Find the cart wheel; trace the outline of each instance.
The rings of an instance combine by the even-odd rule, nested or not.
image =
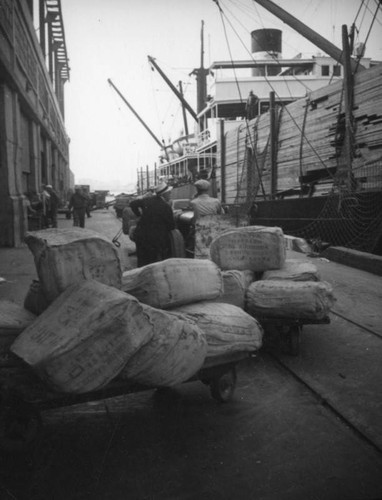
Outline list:
[[[285,349],[287,354],[294,356],[298,356],[300,349],[300,339],[302,327],[298,325],[295,325],[290,327],[288,331],[285,335]]]
[[[210,389],[211,395],[216,401],[221,402],[228,402],[232,397],[235,390],[237,377],[235,367],[232,367],[230,370],[223,374],[219,377],[213,378],[210,382]]]
[[[13,453],[17,453],[25,451],[35,443],[39,435],[42,424],[40,413],[33,405],[22,400],[19,396],[13,394],[5,396],[0,402],[0,448],[5,451]]]

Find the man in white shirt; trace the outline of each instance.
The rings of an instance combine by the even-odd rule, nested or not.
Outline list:
[[[194,185],[197,190],[197,194],[195,198],[191,200],[191,205],[193,209],[194,213],[194,218],[196,220],[203,216],[210,215],[219,214],[223,214],[224,211],[219,200],[216,198],[209,196],[208,191],[209,191],[210,183],[206,180],[198,180]]]

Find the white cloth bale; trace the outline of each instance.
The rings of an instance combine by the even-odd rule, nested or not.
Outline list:
[[[181,306],[172,311],[184,314],[191,317],[205,334],[208,346],[207,357],[212,357],[234,352],[252,352],[257,350],[262,346],[263,329],[255,319],[240,308],[231,304],[202,301],[198,303]]]
[[[329,313],[336,300],[333,294],[332,288],[330,284],[322,281],[318,282],[297,282],[285,280],[273,281],[260,280],[252,283],[247,290],[247,309],[249,313],[259,318],[263,317],[272,318],[289,318],[317,320],[323,320]]]
[[[210,251],[211,259],[223,270],[245,270],[247,269],[258,272],[282,267],[285,261],[286,253],[285,242],[283,233],[281,229],[276,227],[267,227],[249,226],[227,231],[215,238],[210,245]]]
[[[127,363],[118,377],[133,381],[146,386],[159,387],[167,387],[182,383],[192,377],[203,365],[207,352],[207,342],[203,333],[194,322],[185,317],[168,312],[152,308],[151,306],[143,305],[143,312],[152,326],[153,334],[149,342],[142,346],[137,352]]]
[[[35,369],[41,378],[58,390],[64,392],[81,393],[97,389],[105,385],[118,374],[132,355],[145,343],[149,340],[153,332],[152,324],[143,312],[143,307],[136,299],[115,288],[100,283],[94,280],[85,280],[68,288],[28,327],[21,333],[11,347],[11,351]]]
[[[84,279],[93,279],[110,286],[120,288],[122,275],[120,261],[117,250],[111,241],[97,232],[82,228],[72,227],[74,228],[60,229],[53,228],[27,233],[25,240],[34,257],[37,272],[44,296],[50,303],[69,286]]]
[[[280,280],[305,281],[320,281],[320,275],[318,270],[316,266],[312,263],[308,261],[303,261],[296,259],[286,259],[283,267],[279,269],[266,271],[263,274],[261,279],[266,280]]]
[[[221,272],[215,264],[209,260],[172,258],[129,271],[124,272],[122,276],[122,290],[134,296],[141,302],[157,308],[164,309],[202,300],[209,300],[220,296],[223,290],[223,284]]]

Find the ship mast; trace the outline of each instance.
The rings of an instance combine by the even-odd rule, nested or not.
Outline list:
[[[344,52],[333,44],[293,16],[270,0],[252,0],[273,14],[299,33],[342,65],[346,64]],[[366,69],[353,59],[350,59],[350,64],[352,73],[356,72],[358,68],[361,70]]]
[[[210,70],[204,68],[204,22],[202,19],[201,26],[201,44],[200,63],[200,67],[193,70],[189,75],[196,75],[197,85],[197,112],[200,113],[204,108],[206,104],[207,89],[206,78]]]

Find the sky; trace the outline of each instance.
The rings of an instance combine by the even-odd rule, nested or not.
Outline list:
[[[214,0],[61,0],[65,34],[70,70],[70,79],[65,85],[65,122],[70,141],[70,167],[78,184],[91,179],[91,189],[109,189],[113,192],[133,191],[137,181],[137,169],[154,168],[160,153],[160,147],[108,82],[109,78],[159,140],[168,143],[184,131],[182,112],[180,102],[156,70],[153,71],[148,61],[149,54],[176,87],[181,80],[185,99],[196,110],[196,80],[190,73],[201,63],[201,25],[204,20],[204,67],[217,60],[250,59],[250,32],[264,27],[282,29],[283,58],[293,57],[301,51],[306,57],[321,51],[252,0],[219,0],[220,10]],[[356,22],[358,41],[365,41],[376,7],[376,0],[363,0],[367,8],[356,18],[362,0],[275,0],[276,3],[340,48],[341,44],[341,25]],[[369,38],[365,56],[382,61],[382,12],[380,11]],[[188,126],[192,131],[194,121],[188,114]]]

